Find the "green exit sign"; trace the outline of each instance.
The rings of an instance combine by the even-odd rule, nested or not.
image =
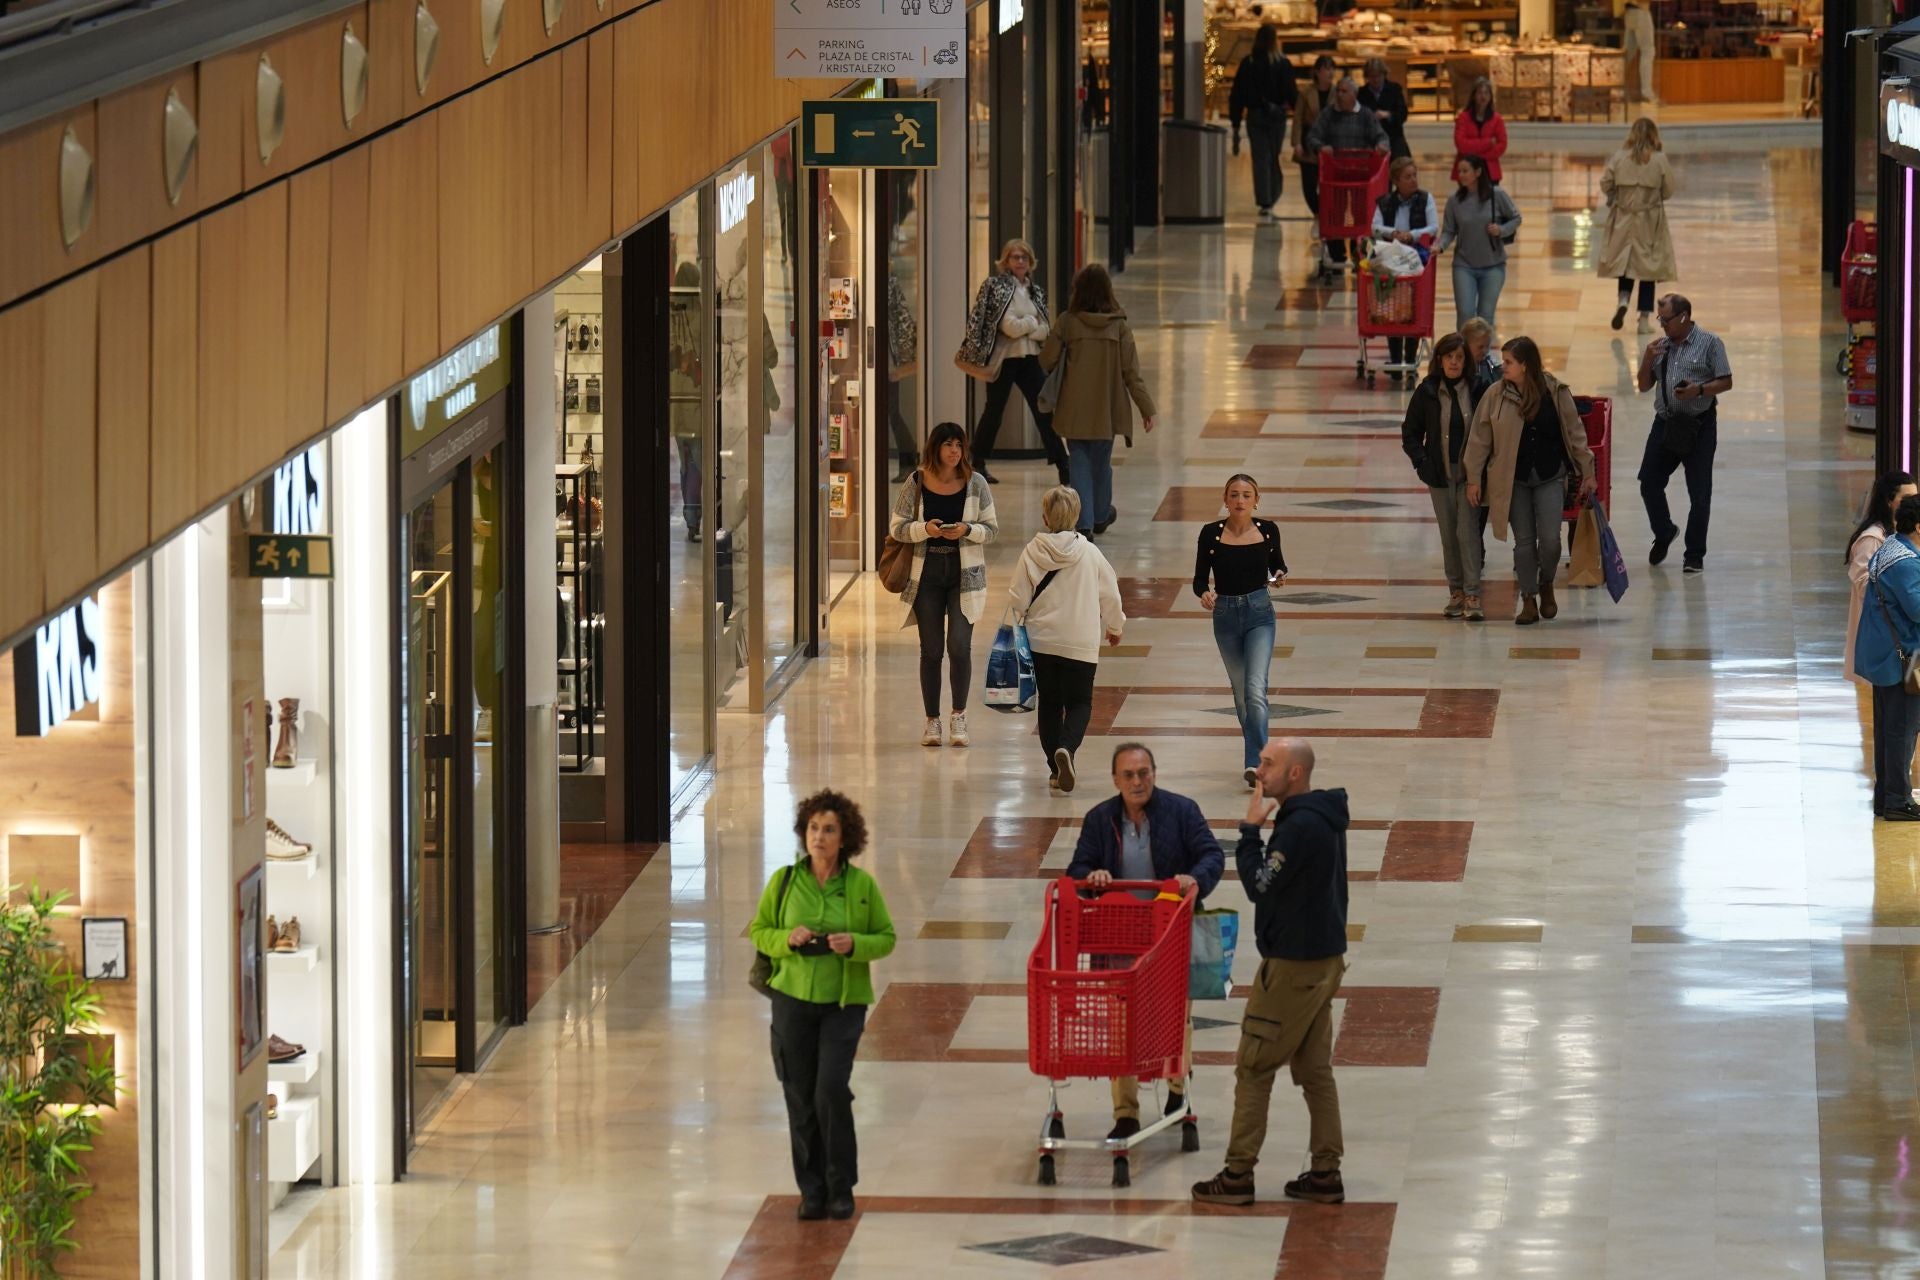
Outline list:
[[[812,167],[842,167],[888,169],[922,169],[939,167],[939,102],[935,99],[834,99],[802,103],[802,164]]]
[[[254,578],[293,578],[328,579],[333,576],[331,537],[325,536],[270,535],[247,535],[247,560],[248,576]]]

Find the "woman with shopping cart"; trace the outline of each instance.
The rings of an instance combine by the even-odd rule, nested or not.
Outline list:
[[[1376,201],[1371,232],[1376,240],[1387,240],[1417,248],[1425,262],[1430,256],[1430,247],[1439,231],[1440,221],[1437,205],[1432,196],[1421,189],[1417,165],[1410,156],[1402,156],[1392,161],[1389,169],[1390,189]],[[1421,340],[1416,337],[1388,336],[1389,371],[1411,382],[1419,375],[1414,362]]]

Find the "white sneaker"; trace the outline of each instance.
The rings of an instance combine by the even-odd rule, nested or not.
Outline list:
[[[942,733],[940,717],[935,716],[927,719],[921,740],[921,746],[940,746],[942,742]]]
[[[311,844],[297,841],[273,820],[268,817],[266,824],[265,857],[270,860],[296,860],[309,856],[312,852]]]
[[[955,712],[951,714],[948,741],[951,746],[958,747],[965,747],[969,745],[970,739],[965,712]]]
[[[1652,332],[1654,327],[1652,317],[1645,312],[1639,314],[1636,325],[1636,333],[1645,334]]]

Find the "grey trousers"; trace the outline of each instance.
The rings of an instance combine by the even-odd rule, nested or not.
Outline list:
[[[1445,488],[1429,487],[1429,493],[1438,523],[1446,577],[1450,590],[1472,596],[1480,596],[1484,563],[1483,529],[1480,509],[1469,503],[1464,479]]]
[[[1512,493],[1509,518],[1514,545],[1515,571],[1522,595],[1537,594],[1540,583],[1552,584],[1559,563],[1561,515],[1566,494],[1565,473],[1544,481],[1530,482],[1516,478]]]

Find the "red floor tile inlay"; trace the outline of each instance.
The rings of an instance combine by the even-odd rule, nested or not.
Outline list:
[[[1219,516],[1221,510],[1220,491],[1212,486],[1175,486],[1169,488],[1152,518],[1155,522],[1209,522]],[[1293,511],[1281,512],[1267,510],[1260,513],[1261,518],[1281,523],[1436,523],[1434,515],[1415,512],[1383,513],[1378,511],[1306,513]],[[1320,489],[1290,490],[1286,492],[1356,494],[1350,487],[1342,489]],[[1366,493],[1427,493],[1424,488],[1412,489],[1368,489]]]
[[[1412,728],[1367,728],[1332,725],[1287,725],[1288,735],[1306,738],[1491,738],[1501,693],[1496,689],[1322,689],[1270,687],[1270,696],[1305,697],[1418,697],[1423,700],[1417,725]],[[1226,686],[1098,686],[1088,735],[1130,738],[1169,737],[1238,737],[1242,731],[1235,725],[1169,726],[1121,726],[1103,715],[1103,706],[1119,707],[1130,694],[1173,696],[1231,696]]]
[[[1277,612],[1283,624],[1299,621],[1327,621],[1384,620],[1431,622],[1449,627],[1475,625],[1442,618],[1440,611],[1446,600],[1447,585],[1444,579],[1339,579],[1290,577],[1277,598]],[[1182,578],[1120,578],[1123,606],[1128,618],[1169,618],[1178,613],[1199,622],[1206,618],[1191,593],[1191,580]],[[1355,610],[1317,606],[1310,607],[1288,606],[1284,600],[1287,591],[1347,591],[1355,588],[1380,590],[1391,587],[1422,587],[1434,592],[1432,608],[1418,611]],[[1497,620],[1517,610],[1518,600],[1515,582],[1489,576],[1483,585],[1482,601],[1490,620]]]
[[[566,844],[561,847],[560,886],[560,919],[569,926],[559,933],[531,935],[528,939],[528,1008],[536,1005],[576,954],[585,946],[656,852],[659,845],[644,843],[620,844]]]

